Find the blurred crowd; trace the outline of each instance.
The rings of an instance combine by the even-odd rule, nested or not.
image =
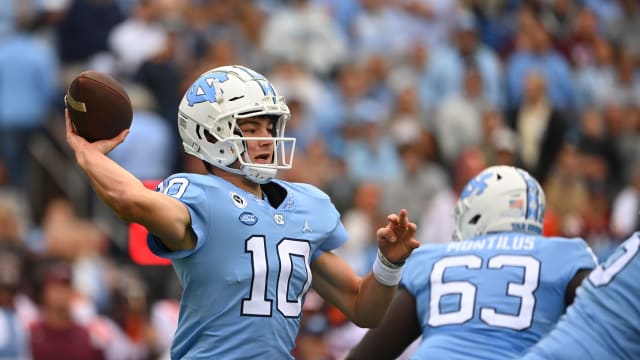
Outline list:
[[[282,179],[312,183],[330,194],[341,213],[351,240],[338,251],[361,275],[369,271],[375,255],[375,228],[385,224],[386,214],[405,207],[418,226],[421,243],[450,241],[454,199],[468,179],[490,164],[513,164],[527,169],[541,182],[547,194],[546,236],[583,236],[601,260],[612,248],[640,227],[640,3],[635,0],[69,0],[2,0],[0,8],[0,358],[14,353],[43,360],[53,352],[64,358],[129,360],[166,358],[176,322],[180,288],[170,266],[138,264],[129,253],[129,228],[106,210],[75,167],[64,140],[64,93],[73,76],[89,68],[107,73],[125,84],[135,111],[130,136],[110,156],[142,180],[157,181],[177,171],[204,172],[202,163],[183,155],[175,125],[179,99],[198,74],[220,65],[243,64],[265,74],[287,101],[293,114],[286,132],[297,139],[293,169],[278,174]],[[311,292],[307,297],[296,356],[300,359],[339,359],[363,334]]]

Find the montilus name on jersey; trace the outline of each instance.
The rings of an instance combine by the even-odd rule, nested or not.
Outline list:
[[[456,251],[485,250],[508,250],[512,251],[527,250],[531,250],[535,248],[535,242],[533,237],[527,236],[512,236],[494,235],[479,239],[455,242],[450,242],[447,247],[447,252]]]

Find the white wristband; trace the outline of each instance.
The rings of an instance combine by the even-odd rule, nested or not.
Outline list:
[[[377,281],[383,285],[388,286],[396,286],[400,282],[402,275],[402,266],[394,268],[388,266],[381,261],[380,256],[376,256],[376,258],[374,262],[372,271]]]

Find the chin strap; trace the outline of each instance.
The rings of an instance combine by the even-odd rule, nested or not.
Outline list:
[[[240,169],[230,167],[217,163],[219,164],[211,164],[214,166],[228,172],[244,176],[251,181],[260,184],[264,184],[269,182],[274,179],[277,173],[277,169],[260,168],[260,169],[255,168],[250,165],[242,165]]]
[[[260,168],[259,170],[249,165],[243,165],[241,169],[241,173],[245,175],[248,179],[259,184],[264,184],[269,182],[275,178],[278,169],[274,169]]]

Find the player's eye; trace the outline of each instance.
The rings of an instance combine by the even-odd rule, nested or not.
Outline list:
[[[249,134],[255,134],[256,132],[256,128],[254,127],[242,127],[241,129],[242,133],[246,135]]]

